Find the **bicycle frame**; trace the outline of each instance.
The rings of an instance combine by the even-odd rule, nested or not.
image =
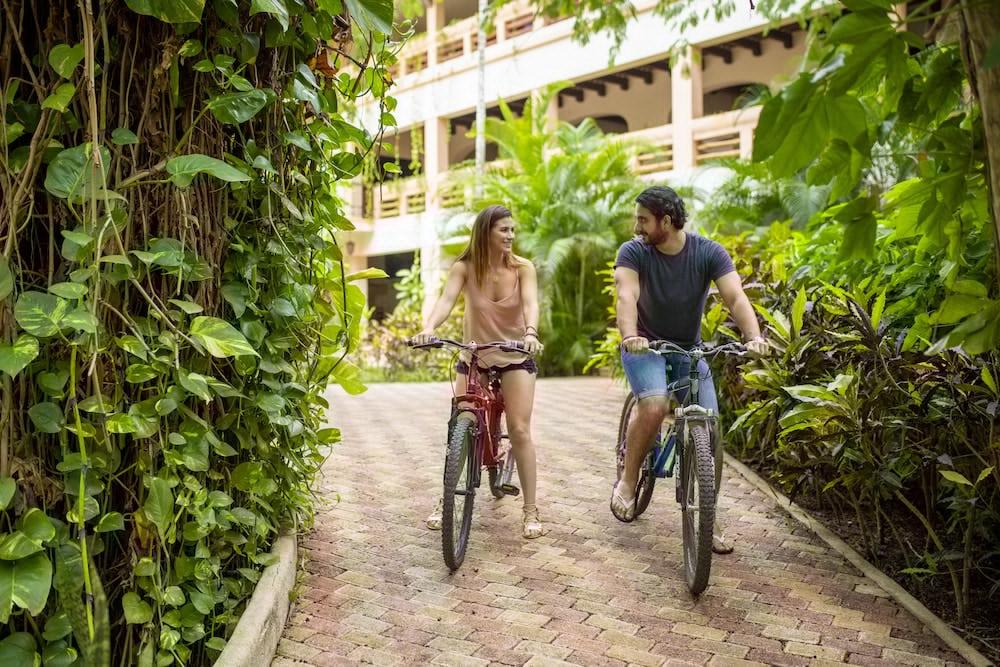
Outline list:
[[[500,420],[504,407],[498,374],[493,371],[478,371],[478,352],[473,348],[471,355],[465,393],[453,397],[449,428],[449,432],[460,413],[471,412],[476,416],[476,437],[474,475],[474,483],[477,488],[480,484],[482,466],[497,466],[500,462],[497,457],[500,434]],[[481,381],[484,375],[487,382]]]

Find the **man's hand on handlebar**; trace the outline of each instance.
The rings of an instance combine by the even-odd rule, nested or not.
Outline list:
[[[771,351],[770,343],[762,336],[757,336],[745,342],[745,346],[749,355],[756,357],[765,357],[769,355]]]
[[[630,353],[637,354],[647,352],[649,349],[649,341],[647,338],[640,336],[628,336],[623,339],[621,344],[623,349]]]

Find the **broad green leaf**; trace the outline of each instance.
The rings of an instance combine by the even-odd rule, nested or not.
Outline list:
[[[968,279],[962,279],[957,281],[951,286],[951,290],[956,293],[985,298],[989,295],[986,286],[979,281]]]
[[[124,529],[124,521],[122,515],[118,512],[110,512],[101,517],[95,529],[98,532],[110,532]]]
[[[151,606],[134,592],[130,591],[123,596],[122,601],[122,606],[127,624],[144,624],[150,622],[153,617],[153,611]]]
[[[981,377],[983,381],[990,389],[995,395],[998,392],[996,383],[994,378],[988,367],[984,366],[981,372]]]
[[[364,30],[388,34],[392,32],[393,12],[393,0],[345,0],[350,16]]]
[[[15,480],[8,476],[0,477],[0,510],[6,510],[9,506],[15,494],[17,489]]]
[[[171,605],[171,606],[178,607],[185,603],[186,599],[182,590],[179,586],[173,585],[175,586],[168,586],[164,591],[164,601]]]
[[[65,44],[56,45],[49,53],[48,62],[53,69],[61,78],[70,79],[75,69],[85,57],[85,48],[83,42],[71,47]]]
[[[105,396],[100,396],[94,395],[83,399],[78,405],[79,409],[85,412],[99,414],[111,414],[114,410],[114,404]]]
[[[55,335],[63,328],[63,324],[68,308],[68,303],[64,300],[49,294],[33,291],[22,293],[15,306],[15,318],[20,326],[27,332],[39,337],[49,337]]]
[[[243,335],[228,323],[217,318],[201,316],[194,319],[190,328],[190,334],[196,341],[205,347],[212,356],[222,358],[247,355],[260,356]]]
[[[174,497],[169,484],[166,480],[157,477],[152,479],[147,497],[143,507],[145,514],[158,529],[161,539],[165,539],[167,531],[173,520]]]
[[[56,534],[55,527],[49,517],[41,510],[37,508],[30,508],[21,520],[20,530],[29,538],[39,543],[48,542],[54,538]]]
[[[0,301],[4,300],[12,293],[14,285],[14,278],[8,261],[6,257],[0,254]]]
[[[126,128],[116,128],[112,133],[111,137],[114,144],[119,145],[130,145],[138,143],[138,137],[130,130]]]
[[[149,350],[145,343],[136,336],[126,335],[116,339],[117,346],[142,360],[146,360]]]
[[[381,269],[377,268],[370,268],[347,275],[345,280],[348,282],[363,280],[380,279],[389,277],[387,273]]]
[[[139,14],[151,16],[167,23],[200,23],[206,0],[126,0],[126,5],[133,11]]]
[[[871,214],[865,214],[859,218],[845,224],[844,236],[840,251],[841,258],[866,257],[872,257],[877,229],[877,223],[875,217]]]
[[[78,146],[62,150],[47,168],[44,185],[46,190],[54,196],[76,202],[91,196],[106,198],[102,193],[106,180],[106,175],[111,159],[109,150],[101,145],[99,152],[103,172],[93,164],[93,147],[89,142]]]
[[[211,400],[212,396],[208,386],[207,379],[202,375],[195,373],[188,373],[183,370],[178,370],[178,381],[185,390],[207,402]]]
[[[39,355],[39,343],[35,337],[27,334],[21,334],[12,345],[0,345],[0,370],[12,378],[17,376],[26,366]]]
[[[66,111],[76,92],[76,86],[70,83],[65,83],[58,86],[54,92],[47,97],[42,103],[42,108],[55,110],[61,113]]]
[[[954,483],[962,485],[973,486],[973,484],[963,475],[957,471],[949,470],[939,470],[941,475],[948,480]]]
[[[169,299],[169,303],[173,304],[189,315],[192,314],[196,314],[201,312],[205,309],[200,305],[191,301],[176,299]]]
[[[62,398],[64,394],[64,390],[69,378],[69,372],[62,370],[57,371],[48,371],[40,373],[36,378],[37,384],[42,391],[49,396],[55,398]]]
[[[157,371],[147,364],[132,364],[126,369],[125,378],[127,382],[135,384],[146,382],[158,376]]]
[[[67,282],[63,282],[52,285],[48,288],[51,293],[66,299],[77,299],[81,298],[87,294],[88,290],[87,286],[79,283]]]
[[[16,632],[0,640],[0,665],[15,667],[36,667],[41,663],[41,659],[36,650],[35,640],[31,634],[24,632]]]
[[[44,609],[50,591],[52,578],[52,565],[45,553],[38,553],[25,559],[12,562],[0,562],[0,623],[6,623],[14,607],[25,609],[36,616]]]
[[[250,8],[250,16],[260,13],[267,13],[275,17],[281,26],[283,31],[287,31],[289,20],[289,13],[284,0],[252,0]]]
[[[952,294],[945,299],[936,313],[934,319],[935,323],[945,325],[957,323],[969,316],[982,311],[987,300],[980,297],[963,294]]]
[[[178,52],[179,55],[183,57],[193,57],[201,53],[203,49],[202,43],[196,39],[188,39],[181,47]]]
[[[5,534],[0,541],[0,560],[7,561],[17,561],[36,553],[41,552],[44,548],[39,541],[33,539],[20,530],[17,530],[13,532]]]
[[[256,89],[247,92],[229,93],[216,96],[210,99],[207,105],[215,118],[225,124],[237,125],[251,119],[261,111],[271,101],[272,96],[263,90]]]
[[[29,417],[37,430],[44,433],[55,434],[59,433],[62,429],[64,425],[64,415],[62,409],[57,404],[50,402],[42,402],[31,407],[28,411]]]
[[[205,173],[226,182],[242,182],[251,180],[248,175],[236,168],[220,160],[201,154],[190,154],[169,159],[165,169],[170,175],[170,180],[179,187],[187,188],[198,174]]]
[[[55,641],[67,636],[72,632],[72,625],[67,614],[64,612],[48,617],[42,637],[48,641]]]
[[[125,434],[135,433],[137,429],[135,418],[128,414],[119,413],[111,416],[105,421],[105,426],[109,433]]]
[[[99,324],[94,315],[85,308],[80,307],[66,314],[63,323],[66,327],[92,334],[96,334],[98,329]]]

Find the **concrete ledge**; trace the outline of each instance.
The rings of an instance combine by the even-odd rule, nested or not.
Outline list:
[[[270,664],[274,656],[286,622],[290,606],[290,593],[295,583],[297,564],[297,536],[293,533],[279,535],[270,553],[277,555],[279,561],[265,568],[251,598],[226,646],[215,663],[215,667],[257,667]]]
[[[943,640],[946,645],[959,654],[975,667],[988,667],[994,664],[960,636],[946,623],[928,609],[896,582],[864,558],[854,549],[804,510],[792,502],[751,469],[727,453],[724,461],[793,517],[812,531],[831,548],[842,556],[885,591],[889,596]]]

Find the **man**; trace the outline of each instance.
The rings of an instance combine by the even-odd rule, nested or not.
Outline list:
[[[710,283],[714,281],[721,296],[744,337],[749,352],[762,355],[768,352],[753,307],[745,294],[731,257],[721,245],[704,237],[684,231],[686,216],[683,200],[672,189],[658,186],[646,189],[636,199],[635,238],[623,244],[618,251],[614,273],[617,295],[617,322],[622,338],[622,363],[632,390],[638,399],[638,415],[628,433],[625,469],[612,494],[611,509],[617,519],[628,522],[634,519],[636,487],[642,462],[650,449],[654,435],[667,414],[667,391],[666,358],[649,352],[649,340],[667,340],[687,349],[700,342],[700,328]],[[702,359],[699,371],[701,375],[700,404],[718,412],[717,396],[708,363]],[[671,381],[687,377],[690,365],[679,355],[671,367]],[[719,553],[728,553],[732,550],[718,530],[713,549]]]

